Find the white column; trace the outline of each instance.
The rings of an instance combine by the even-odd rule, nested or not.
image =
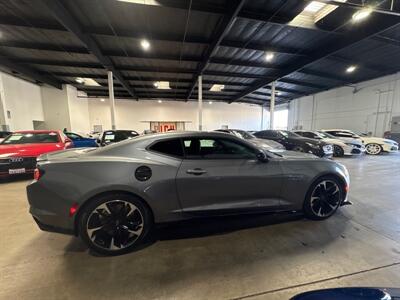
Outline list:
[[[275,87],[276,83],[274,80],[271,85],[271,93],[270,110],[270,129],[273,129],[274,121],[274,117],[275,99]]]
[[[108,79],[109,97],[110,102],[111,120],[111,125],[113,130],[117,129],[116,128],[115,119],[115,102],[114,95],[113,80],[113,76],[112,71],[108,71],[107,73],[108,75]]]
[[[263,130],[264,122],[264,107],[265,106],[261,105],[261,123],[260,130]]]
[[[202,131],[202,99],[202,77],[201,74],[198,78],[198,127],[199,131]]]

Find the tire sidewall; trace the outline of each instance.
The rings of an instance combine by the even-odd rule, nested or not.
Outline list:
[[[324,176],[320,177],[313,182],[308,191],[303,205],[303,210],[305,215],[308,219],[315,220],[323,220],[328,218],[335,214],[338,209],[343,201],[344,193],[345,195],[343,186],[340,181],[333,176],[326,175],[328,176]],[[328,180],[333,181],[338,185],[340,194],[340,199],[339,204],[329,215],[322,217],[317,215],[312,211],[311,206],[311,197],[312,193],[317,185],[322,181],[325,181],[323,180]]]
[[[78,229],[79,235],[81,238],[90,249],[100,254],[110,256],[114,256],[123,254],[128,253],[132,251],[139,246],[140,246],[145,237],[148,235],[152,228],[153,224],[152,216],[149,210],[140,198],[131,195],[116,193],[114,194],[109,194],[97,197],[91,200],[88,204],[83,207],[83,210],[80,214],[78,222],[79,227]],[[141,234],[134,244],[122,249],[113,251],[108,250],[100,247],[93,243],[89,237],[86,230],[86,225],[89,217],[93,210],[97,207],[105,202],[111,201],[113,200],[123,200],[131,203],[135,205],[142,215],[143,219],[143,230]]]

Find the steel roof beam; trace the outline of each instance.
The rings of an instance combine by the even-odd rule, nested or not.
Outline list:
[[[11,70],[31,78],[45,84],[47,84],[54,87],[58,89],[62,89],[62,84],[55,78],[50,75],[42,74],[38,73],[35,69],[32,68],[15,62],[6,57],[2,56],[0,56],[0,65],[1,65]]]
[[[389,16],[385,16],[384,18],[380,18],[379,22],[365,22],[363,28],[357,27],[357,31],[353,30],[349,31],[346,35],[332,40],[329,44],[321,46],[314,54],[311,58],[298,59],[291,67],[278,74],[274,80],[264,79],[257,81],[253,86],[238,94],[232,101],[233,102],[269,84],[273,81],[278,80],[282,81],[282,78],[294,72],[300,71],[302,69],[331,55],[335,54],[341,50],[346,48],[359,42],[380,34],[387,30],[395,27],[399,24],[399,20],[397,17]]]
[[[211,44],[207,48],[202,60],[198,66],[192,82],[188,90],[186,98],[189,99],[192,93],[197,82],[198,76],[202,75],[204,71],[210,62],[210,58],[214,55],[226,33],[230,30],[239,12],[244,4],[246,0],[231,0],[229,9],[226,14],[224,14],[220,22],[215,29],[214,32]]]
[[[79,23],[75,18],[59,0],[40,0],[50,11],[58,21],[81,41],[87,48],[98,60],[103,66],[106,69],[113,72],[113,76],[123,85],[132,97],[136,98],[135,92],[124,79],[121,72],[116,68],[110,58],[104,55],[102,51],[97,43],[91,35],[85,32]]]

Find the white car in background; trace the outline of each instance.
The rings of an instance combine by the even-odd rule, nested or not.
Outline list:
[[[399,147],[397,142],[392,140],[377,137],[365,136],[361,136],[349,130],[337,129],[325,129],[321,132],[326,132],[338,138],[345,139],[357,139],[361,140],[364,145],[365,145],[366,153],[372,155],[377,155],[383,152],[387,152],[389,153],[398,151]]]
[[[360,155],[365,152],[365,148],[363,144],[360,140],[356,139],[343,139],[333,136],[328,133],[324,132],[313,131],[297,130],[295,133],[304,137],[309,138],[320,140],[327,143],[332,144],[334,148],[333,152],[333,156],[337,157],[341,157],[345,155],[348,156]]]

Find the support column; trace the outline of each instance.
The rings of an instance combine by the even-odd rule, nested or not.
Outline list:
[[[202,99],[202,76],[200,76],[202,75],[198,76],[198,127],[199,131],[202,131]]]
[[[270,110],[270,129],[273,129],[274,122],[274,118],[275,100],[275,89],[276,83],[277,82],[273,81],[271,87],[271,93]]]
[[[109,98],[110,102],[111,120],[111,124],[112,130],[114,130],[116,129],[115,118],[115,102],[114,95],[113,80],[113,76],[112,71],[109,71],[107,72],[108,76],[108,80]]]
[[[260,130],[263,130],[264,124],[264,105],[261,105],[261,121]]]

